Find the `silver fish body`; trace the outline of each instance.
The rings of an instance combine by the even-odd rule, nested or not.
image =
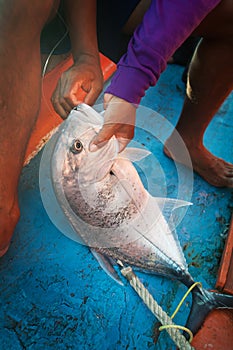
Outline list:
[[[136,170],[131,161],[122,155],[118,157],[116,140],[112,140],[98,152],[91,153],[88,149],[90,141],[94,136],[98,127],[93,127],[86,121],[86,131],[83,124],[79,130],[80,118],[80,111],[73,111],[62,129],[61,136],[58,138],[52,159],[52,177],[55,191],[69,221],[77,232],[83,243],[93,248],[97,252],[114,259],[119,259],[123,262],[138,267],[143,270],[171,276],[182,274],[182,277],[187,271],[187,265],[175,232],[168,223],[163,214],[167,204],[169,208],[169,215],[171,215],[171,208],[189,204],[183,201],[161,198],[154,198],[146,191]],[[79,153],[73,152],[73,144],[78,141],[82,145],[82,149]]]
[[[97,152],[89,152],[89,144],[96,133],[101,128],[103,121],[101,116],[90,107],[83,104],[76,109],[72,111],[68,118],[61,126],[55,136],[51,150],[46,146],[42,169],[46,167],[45,163],[50,163],[50,189],[57,207],[61,208],[67,222],[67,231],[72,227],[72,232],[69,237],[81,243],[89,246],[101,265],[116,281],[118,278],[112,265],[112,261],[120,260],[123,264],[133,266],[145,272],[167,276],[181,280],[187,287],[191,286],[194,282],[188,271],[187,264],[176,233],[173,212],[179,208],[191,204],[181,200],[152,197],[144,187],[131,159],[136,159],[144,156],[142,150],[127,150],[118,155],[118,146],[117,141],[114,137]],[[199,329],[205,317],[211,309],[221,307],[233,307],[233,297],[209,292],[197,286],[193,290],[193,302],[187,325],[194,333]],[[50,216],[50,205],[46,204],[47,210]],[[41,179],[43,184],[44,175],[42,171]],[[57,217],[52,214],[55,222]],[[66,229],[62,232],[67,234]]]

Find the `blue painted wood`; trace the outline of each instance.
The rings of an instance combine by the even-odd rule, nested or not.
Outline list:
[[[175,346],[164,331],[157,340],[155,329],[157,321],[127,283],[122,287],[109,278],[100,267],[87,248],[70,240],[60,233],[48,218],[41,201],[38,183],[38,171],[41,154],[39,154],[23,169],[19,190],[21,217],[14,234],[9,252],[0,260],[0,349],[29,350],[71,349],[86,350],[127,350],[140,349],[173,350]],[[195,280],[201,281],[206,288],[214,288],[217,272],[232,208],[232,191],[227,189],[217,189],[208,184],[197,175],[194,175],[194,189],[192,195],[193,206],[189,208],[178,228],[178,233],[190,270]],[[175,125],[181,108],[184,95],[184,86],[181,80],[182,68],[174,65],[168,67],[161,77],[156,87],[149,89],[142,101],[143,105],[157,111]],[[229,161],[233,161],[232,118],[232,94],[225,102],[206,132],[205,141],[208,148],[213,152]],[[138,273],[139,276],[162,307],[171,314],[187,289],[177,281],[159,277]],[[155,180],[154,187],[155,192],[161,190],[160,182],[165,173],[167,193],[171,196],[177,192],[177,178],[176,169],[172,161],[164,156],[161,145],[156,143],[153,137],[148,139],[148,133],[138,128],[135,137],[137,141],[143,143],[153,151],[161,168],[161,179]],[[177,323],[184,324],[189,310],[190,296],[175,319]]]

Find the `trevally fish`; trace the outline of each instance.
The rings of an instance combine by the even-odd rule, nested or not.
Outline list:
[[[132,163],[149,155],[149,151],[128,147],[123,152],[118,153],[118,141],[113,137],[101,148],[94,152],[89,152],[89,144],[103,124],[103,117],[92,108],[84,104],[79,104],[70,114],[46,146],[42,157],[40,169],[40,186],[43,203],[51,219],[62,232],[72,239],[88,246],[106,272],[119,283],[120,279],[114,268],[114,263],[119,260],[126,266],[132,266],[144,272],[161,275],[178,279],[189,288],[195,283],[189,271],[176,231],[176,222],[174,214],[179,208],[192,204],[182,200],[167,198],[154,198],[144,187],[136,169]],[[233,308],[233,296],[208,291],[197,285],[192,291],[192,305],[186,326],[195,334],[201,326],[207,314],[214,308]]]

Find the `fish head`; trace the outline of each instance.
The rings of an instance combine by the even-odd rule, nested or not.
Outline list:
[[[81,104],[72,111],[58,132],[58,136],[56,146],[54,151],[52,168],[53,172],[66,177],[72,176],[78,177],[79,184],[86,186],[100,181],[109,173],[114,162],[118,154],[118,142],[114,136],[100,149],[94,152],[89,151],[89,146],[91,141],[101,128],[103,123],[103,119],[102,116],[90,107],[84,104]],[[62,168],[62,174],[59,172]]]

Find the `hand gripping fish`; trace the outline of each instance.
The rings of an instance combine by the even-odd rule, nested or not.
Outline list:
[[[89,144],[103,124],[103,117],[89,106],[82,104],[72,111],[46,146],[42,156],[40,171],[40,186],[43,203],[51,219],[60,230],[70,238],[88,246],[106,272],[116,280],[120,280],[114,269],[114,262],[120,260],[126,266],[133,266],[144,272],[177,278],[189,288],[193,285],[194,281],[189,272],[175,229],[174,212],[177,208],[192,204],[181,200],[152,197],[144,187],[138,174],[132,162],[147,156],[149,152],[142,149],[128,148],[119,154],[117,140],[113,137],[100,149],[94,152],[89,152]],[[197,285],[192,291],[192,305],[186,326],[195,334],[201,326],[207,314],[214,308],[233,308],[233,297],[208,291]]]

